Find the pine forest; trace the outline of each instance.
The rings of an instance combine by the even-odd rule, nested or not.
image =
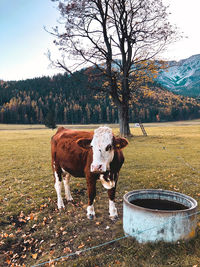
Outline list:
[[[0,81],[0,123],[33,124],[44,124],[48,117],[54,119],[57,124],[80,124],[103,123],[118,123],[118,115],[117,110],[109,97],[95,90],[91,89],[85,70],[81,70],[72,76],[59,74],[53,77],[45,77],[16,81],[10,81],[8,82]],[[154,83],[147,86],[149,88],[138,90],[130,103],[129,116],[130,122],[136,122],[140,121],[145,122],[183,120],[194,119],[200,117],[200,101],[196,99],[175,94],[162,88],[159,84]]]

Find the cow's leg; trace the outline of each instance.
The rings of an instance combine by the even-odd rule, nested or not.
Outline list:
[[[109,209],[110,219],[113,220],[117,219],[118,218],[118,214],[117,209],[115,205],[115,202],[109,199]]]
[[[57,195],[57,205],[59,210],[62,210],[60,209],[65,207],[63,201],[61,193],[62,187],[62,180],[61,171],[55,170],[54,169],[55,184],[55,188]]]
[[[87,177],[87,181],[88,195],[88,200],[87,215],[88,219],[93,219],[95,216],[95,214],[93,202],[96,195],[96,180],[93,176],[93,179]]]
[[[64,178],[63,176],[63,180],[65,192],[65,196],[68,202],[69,201],[73,201],[73,199],[71,195],[70,189],[70,185],[69,184],[71,175],[68,173],[67,172]]]
[[[114,198],[115,200],[115,195],[117,182],[118,178],[118,173],[113,175],[115,175],[115,186],[112,188],[108,190],[109,202],[109,211],[110,219],[112,220],[116,220],[118,218],[118,214],[117,209],[115,205]]]

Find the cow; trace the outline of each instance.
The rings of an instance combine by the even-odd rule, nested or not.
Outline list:
[[[68,129],[62,127],[58,128],[57,132],[51,139],[52,167],[55,180],[55,188],[57,195],[57,205],[59,210],[65,207],[63,201],[61,194],[62,184],[62,177],[67,201],[72,201],[73,199],[70,192],[70,188],[69,184],[71,176],[78,177],[86,177],[88,196],[87,218],[91,219],[95,218],[95,214],[93,202],[96,195],[96,181],[99,179],[104,187],[108,190],[109,204],[109,209],[110,219],[115,220],[118,216],[117,209],[114,202],[117,183],[120,169],[124,161],[124,157],[121,149],[127,146],[128,142],[125,138],[117,137],[113,135],[112,131],[109,127],[103,126],[93,131],[80,131]]]

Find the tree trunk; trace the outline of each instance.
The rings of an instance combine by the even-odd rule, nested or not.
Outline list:
[[[123,104],[119,106],[118,107],[118,114],[120,130],[120,135],[123,136],[129,136],[131,135],[130,131],[129,122],[128,109],[128,105]]]

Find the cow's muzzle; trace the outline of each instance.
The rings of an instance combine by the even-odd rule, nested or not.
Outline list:
[[[106,171],[106,166],[102,164],[103,165],[99,164],[101,165],[97,165],[91,164],[91,166],[90,171],[94,173],[105,173]]]
[[[109,175],[103,174],[100,175],[100,180],[104,188],[109,189],[113,189],[111,188],[115,187],[115,182],[114,180],[110,180]]]

